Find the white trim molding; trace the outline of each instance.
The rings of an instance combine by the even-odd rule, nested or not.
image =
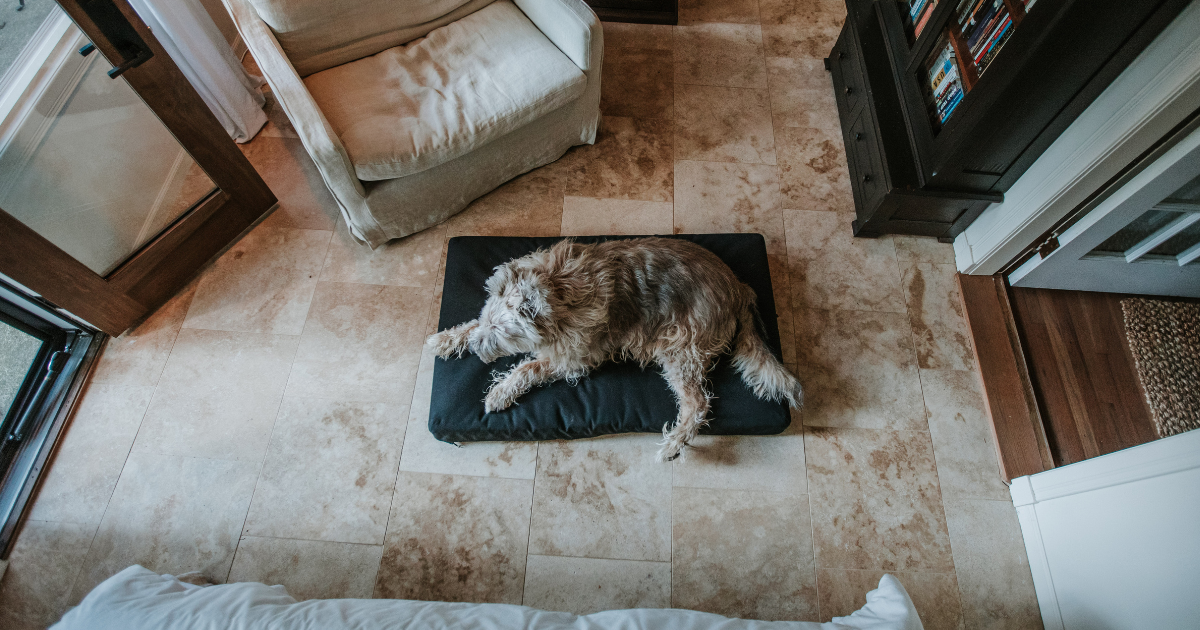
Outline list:
[[[966,274],[994,275],[1016,258],[1022,251],[1200,107],[1200,1],[1193,1],[1091,104],[1005,193],[1005,202],[991,205],[955,239],[954,246],[958,270]]]
[[[1200,429],[1026,477],[1014,478],[1010,491],[1020,524],[1045,630],[1081,630],[1093,628],[1189,628],[1200,615],[1200,602],[1193,595],[1197,583],[1195,569],[1200,560],[1200,538],[1196,534],[1196,523],[1200,521]]]

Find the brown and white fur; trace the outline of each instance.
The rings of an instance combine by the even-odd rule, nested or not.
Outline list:
[[[498,376],[484,398],[487,413],[506,409],[534,386],[562,379],[573,382],[607,360],[631,360],[659,365],[678,402],[679,412],[673,427],[666,423],[659,459],[666,462],[677,458],[706,423],[710,396],[705,387],[705,375],[719,355],[733,347],[733,363],[756,396],[777,401],[785,399],[795,408],[802,404],[802,389],[796,378],[772,355],[756,331],[755,294],[715,254],[692,242],[663,238],[645,238],[582,244],[567,240],[498,266],[486,284],[488,298],[478,318],[433,335],[427,340],[439,357],[461,356],[468,349],[487,363],[507,355],[530,355],[506,374]]]

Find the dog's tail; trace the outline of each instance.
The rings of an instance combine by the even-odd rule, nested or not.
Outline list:
[[[754,297],[752,292],[739,316],[739,330],[735,343],[733,363],[741,375],[744,381],[759,398],[777,401],[786,399],[793,408],[800,408],[803,403],[803,394],[801,384],[769,350],[759,333]]]

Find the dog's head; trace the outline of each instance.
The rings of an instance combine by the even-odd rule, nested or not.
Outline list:
[[[496,267],[495,272],[486,283],[488,298],[478,318],[479,326],[472,331],[469,340],[469,349],[483,361],[489,363],[502,356],[533,352],[542,342],[542,325],[550,315],[549,289],[542,273],[516,260]]]

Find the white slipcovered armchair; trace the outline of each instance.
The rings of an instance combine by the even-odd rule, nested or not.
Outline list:
[[[557,159],[572,146],[594,142],[599,118],[602,31],[595,15],[581,0],[224,0],[239,32],[336,200],[353,236],[374,247],[437,224],[511,178]]]

